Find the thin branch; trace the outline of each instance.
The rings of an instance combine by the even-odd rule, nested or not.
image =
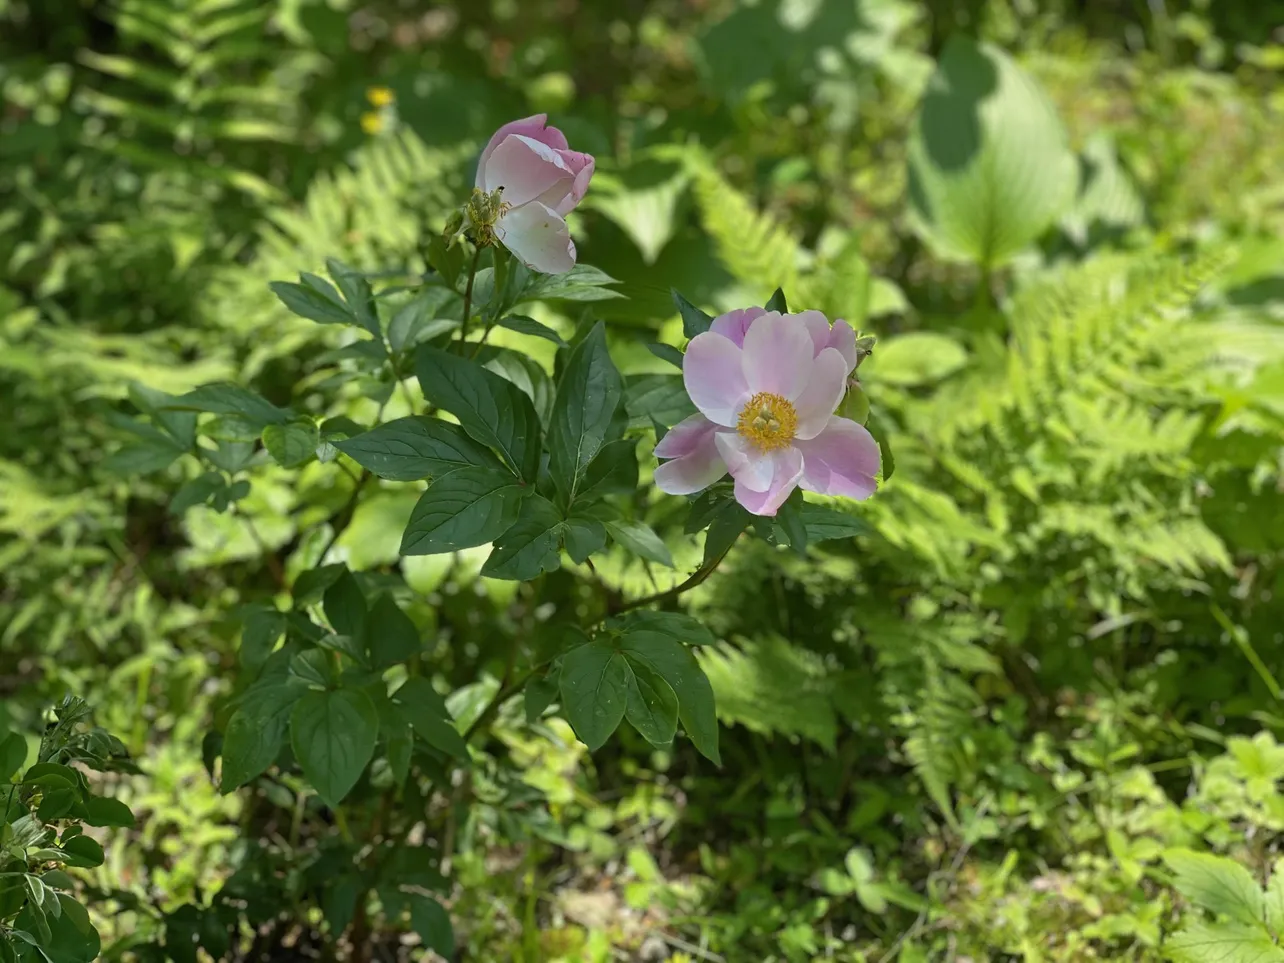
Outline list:
[[[717,568],[729,552],[731,545],[716,557],[704,565],[685,581],[670,589],[624,603],[617,611],[618,614],[647,605],[675,598],[703,583]]]
[[[474,247],[474,252],[470,264],[467,282],[463,300],[463,317],[460,332],[460,344],[466,343],[467,330],[471,319],[472,299],[475,279],[482,249],[480,245]]]

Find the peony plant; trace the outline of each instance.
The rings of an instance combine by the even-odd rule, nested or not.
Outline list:
[[[445,896],[455,830],[433,822],[433,844],[409,849],[403,843],[423,814],[479,805],[471,777],[496,721],[561,716],[590,751],[601,748],[624,720],[655,747],[670,747],[680,731],[706,759],[720,765],[715,701],[698,652],[716,639],[681,607],[681,596],[707,579],[744,533],[801,552],[824,538],[849,538],[863,530],[860,520],[833,505],[804,501],[803,492],[861,500],[875,494],[880,470],[880,445],[860,423],[867,408],[854,373],[870,346],[847,323],[810,310],[790,314],[779,291],[770,304],[711,317],[675,294],[688,346],[651,346],[681,371],[636,382],[616,369],[606,326],[592,317],[593,302],[618,295],[610,277],[578,261],[566,219],[588,192],[596,163],[539,114],[501,126],[480,154],[472,196],[420,245],[424,260],[409,275],[327,261],[328,279],[312,272],[271,286],[286,308],[303,319],[344,328],[341,347],[315,359],[330,375],[309,378],[285,407],[240,384],[212,384],[177,397],[135,386],[138,446],[150,446],[142,463],[188,474],[170,509],[177,515],[229,513],[263,544],[242,504],[267,484],[336,493],[298,515],[299,538],[282,550],[259,597],[241,599],[239,675],[207,744],[212,775],[226,793],[285,781],[310,792],[343,830],[325,874],[310,891],[336,939],[345,933],[358,947],[376,912],[393,928],[409,919],[425,944],[448,958],[454,946]],[[391,493],[415,498],[399,542],[402,558],[485,551],[481,577],[523,584],[513,608],[523,625],[462,689],[440,669],[436,603],[404,582],[405,567],[354,566],[344,534],[364,505]],[[658,590],[642,597],[623,593],[597,576],[594,560],[610,555],[651,565]],[[555,330],[523,313],[536,300],[589,305],[573,332]],[[666,540],[703,539],[703,559],[695,571],[664,578],[674,559]],[[250,923],[251,898],[208,906],[213,930]],[[650,523],[673,513],[673,495],[688,500],[684,530],[661,535]],[[551,370],[520,349],[538,338],[557,346]],[[639,461],[639,442],[655,436],[654,486]],[[565,568],[580,571],[582,591],[568,597],[554,577]],[[497,329],[507,332],[505,346],[490,343]]]

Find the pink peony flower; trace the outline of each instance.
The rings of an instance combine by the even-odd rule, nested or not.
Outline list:
[[[502,188],[503,212],[494,226],[495,236],[517,257],[532,270],[553,274],[569,272],[576,262],[576,250],[564,218],[583,198],[595,168],[593,156],[569,150],[566,138],[558,128],[546,126],[547,115],[541,114],[508,123],[495,133],[480,157],[475,185],[487,194]]]
[[[773,516],[797,486],[816,493],[862,499],[874,494],[880,463],[879,446],[867,430],[856,422],[833,415],[856,363],[855,331],[842,319],[832,326],[817,310],[785,315],[756,307],[729,312],[714,320],[709,331],[691,339],[682,368],[686,389],[699,411],[672,428],[655,448],[656,456],[668,460],[656,469],[656,486],[671,494],[690,494],[708,487],[729,472],[735,481],[735,497],[745,509],[755,514]]]

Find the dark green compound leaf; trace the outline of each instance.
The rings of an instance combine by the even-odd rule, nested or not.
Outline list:
[[[607,536],[606,528],[602,521],[595,517],[586,513],[574,512],[565,521],[563,529],[564,544],[568,554],[576,564],[582,563],[593,554],[600,551],[605,547]]]
[[[658,535],[647,525],[641,521],[612,520],[606,522],[605,526],[612,539],[627,550],[644,559],[673,569],[674,563],[671,554]]]
[[[698,751],[716,764],[720,764],[714,695],[711,684],[690,650],[679,642],[667,631],[655,631],[655,622],[635,624],[626,624],[620,638],[621,650],[631,665],[643,664],[665,680],[677,695],[679,720]]]
[[[277,758],[285,741],[289,726],[290,714],[295,704],[308,690],[299,680],[289,676],[275,676],[261,681],[245,693],[239,706],[228,722],[223,738],[221,792],[227,793],[247,783],[265,771]]]
[[[618,726],[625,713],[632,673],[624,656],[617,650],[599,643],[590,643],[572,650],[564,656],[559,688],[565,713],[577,736],[592,752],[601,747]]]
[[[709,330],[714,318],[698,308],[676,290],[671,290],[671,294],[683,322],[683,332],[686,338],[691,339]]]
[[[336,807],[353,787],[373,755],[378,733],[378,716],[370,697],[362,691],[347,689],[335,691],[308,691],[295,705],[290,716],[291,745],[302,769],[322,800],[332,808]]]
[[[370,662],[376,669],[383,669],[395,664],[404,662],[419,652],[421,645],[419,631],[412,620],[401,610],[390,596],[385,594],[381,596],[371,608],[367,617],[365,640]]]
[[[509,315],[496,322],[499,326],[523,334],[541,338],[552,342],[560,347],[567,347],[567,342],[552,328],[527,316],[519,315]]]
[[[770,312],[788,313],[788,308],[786,298],[782,289],[778,287],[773,293],[765,306],[766,310]]]
[[[414,481],[444,474],[462,467],[478,467],[502,470],[503,464],[490,450],[473,440],[460,426],[424,416],[413,416],[395,420],[345,440],[332,442],[336,448],[379,477],[394,481]]]
[[[602,447],[585,472],[582,484],[577,497],[586,498],[615,494],[633,494],[638,486],[639,470],[636,452],[637,442],[635,438],[609,442]]]
[[[587,469],[606,443],[612,440],[613,417],[623,395],[623,381],[607,350],[604,325],[599,321],[572,351],[557,389],[548,436],[549,470],[559,491],[571,502],[580,490]]]
[[[496,541],[494,549],[481,570],[483,576],[502,579],[528,581],[543,573],[555,571],[560,565],[559,547],[563,526],[562,516],[553,504],[541,496],[533,495],[523,502],[519,519]]]
[[[80,835],[73,838],[64,840],[61,846],[67,865],[83,868],[92,868],[102,865],[104,858],[104,852],[102,846],[95,840],[88,836]]]
[[[234,415],[239,416],[260,431],[269,424],[286,424],[293,416],[289,410],[277,407],[252,391],[232,383],[217,383],[200,387],[174,399],[167,406],[175,409],[205,412],[221,415]]]
[[[806,550],[808,542],[808,533],[803,515],[804,504],[802,500],[801,491],[797,489],[781,506],[777,513],[775,525],[786,534],[787,542],[800,557],[806,557]]]
[[[557,672],[550,671],[548,674],[536,677],[528,682],[524,690],[524,707],[527,723],[535,723],[559,695],[559,680]]]
[[[415,505],[402,540],[401,555],[427,555],[460,550],[493,542],[505,533],[519,518],[523,501],[532,491],[507,472],[481,468],[464,468],[436,479]]]
[[[106,797],[88,796],[84,802],[87,814],[84,821],[87,825],[98,827],[120,827],[129,828],[135,826],[135,818],[128,806],[118,800]]]
[[[0,784],[7,783],[25,764],[28,752],[26,741],[24,737],[18,733],[10,733],[0,740]]]
[[[684,362],[684,353],[674,346],[662,343],[648,343],[647,348],[654,355],[662,360],[666,361],[681,370]]]
[[[643,660],[630,661],[631,675],[626,707],[626,718],[649,743],[658,746],[668,746],[675,736],[678,717],[679,701],[673,687]]]
[[[448,960],[454,957],[455,944],[452,924],[448,913],[438,901],[429,896],[418,894],[407,894],[410,907],[411,924],[425,946],[443,958]]]
[[[370,283],[362,273],[333,258],[327,258],[326,263],[328,271],[342,292],[347,305],[355,323],[370,333],[382,344],[382,332],[376,309],[374,296]]]
[[[355,319],[333,287],[322,279],[313,277],[319,284],[324,286],[330,293],[316,285],[291,282],[270,282],[269,287],[292,313],[321,324],[355,324]]]
[[[534,481],[539,468],[541,436],[539,421],[531,398],[516,385],[473,361],[424,345],[416,353],[416,372],[425,398],[428,402],[453,414],[473,439],[498,451],[510,467],[528,481]]]
[[[345,571],[325,590],[323,606],[326,617],[337,634],[360,640],[364,637],[367,609],[366,599],[355,577],[349,571]]]
[[[412,675],[391,697],[397,712],[428,745],[465,762],[469,759],[467,747],[450,714],[441,695],[434,689],[430,681],[422,677]]]
[[[316,423],[309,419],[296,419],[284,424],[270,424],[262,429],[262,440],[265,447],[274,460],[283,467],[290,468],[297,467],[312,459],[320,442],[319,432]]]

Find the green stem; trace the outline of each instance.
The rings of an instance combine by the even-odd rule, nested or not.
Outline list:
[[[723,552],[704,565],[686,580],[673,588],[638,599],[627,602],[621,606],[616,614],[621,613],[647,605],[675,598],[703,583],[717,568],[729,552],[731,545]]]
[[[482,248],[476,245],[470,264],[467,282],[463,300],[463,317],[460,332],[460,344],[466,343],[467,333],[471,318],[473,289]]]

